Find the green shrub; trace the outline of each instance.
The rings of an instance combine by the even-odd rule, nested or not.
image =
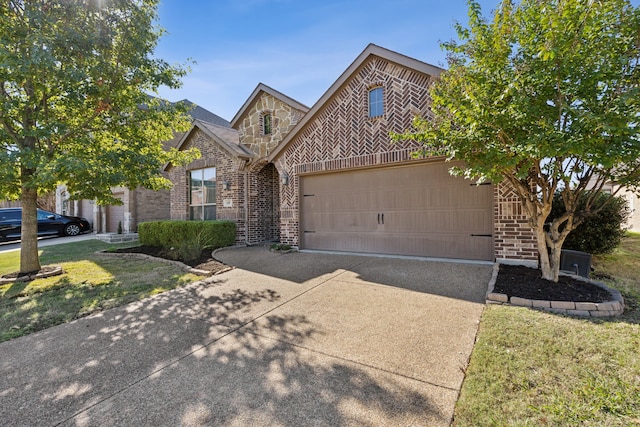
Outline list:
[[[187,253],[194,253],[203,249],[214,249],[231,245],[235,242],[236,226],[235,222],[224,220],[214,221],[161,221],[145,222],[138,225],[139,240],[142,245],[161,247],[168,250],[172,248]]]
[[[605,193],[600,193],[593,204],[592,210],[596,210],[607,203],[599,212],[587,216],[581,224],[567,236],[562,248],[581,251],[593,254],[603,254],[612,252],[620,243],[626,232],[624,225],[630,213],[626,200],[622,197],[615,197]],[[551,212],[548,218],[548,222],[564,214],[565,208],[560,195],[556,194]],[[587,195],[585,195],[579,200],[577,213],[584,209]]]

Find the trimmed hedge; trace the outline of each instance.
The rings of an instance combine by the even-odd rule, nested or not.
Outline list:
[[[190,221],[168,220],[166,221],[159,221],[145,222],[138,225],[138,231],[140,243],[147,246],[161,247],[167,249],[183,247],[186,243],[192,244],[203,249],[213,249],[233,245],[235,241],[236,231],[236,223],[226,220],[204,221]]]

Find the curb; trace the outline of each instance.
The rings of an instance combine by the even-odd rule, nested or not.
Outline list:
[[[590,280],[576,275],[561,273],[563,275],[571,277],[577,280],[593,284],[607,290],[612,297],[612,300],[600,303],[586,302],[560,301],[540,300],[528,299],[512,296],[510,299],[507,294],[495,293],[494,291],[499,269],[499,263],[495,263],[493,269],[486,296],[486,304],[495,304],[516,306],[532,308],[552,313],[583,317],[605,317],[618,316],[622,314],[624,310],[624,300],[619,290],[609,288],[603,283]]]

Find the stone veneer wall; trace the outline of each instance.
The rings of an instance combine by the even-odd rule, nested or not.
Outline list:
[[[281,187],[280,202],[280,241],[297,246],[299,242],[298,207],[298,198],[300,175],[305,173],[336,170],[376,165],[396,164],[410,161],[412,152],[420,148],[415,142],[403,141],[391,144],[389,131],[400,132],[409,129],[415,114],[427,114],[430,101],[428,94],[429,76],[373,56],[359,68],[335,95],[317,114],[296,137],[277,160],[277,168],[281,173],[286,172],[290,178],[289,184]],[[373,118],[368,118],[368,89],[377,86],[384,87],[384,116]]]
[[[494,243],[496,259],[502,262],[521,263],[538,266],[538,255],[535,235],[529,224],[520,199],[508,183],[504,182],[494,186]]]
[[[237,126],[241,142],[259,156],[260,159],[266,158],[270,153],[283,139],[298,122],[304,116],[304,112],[300,111],[272,96],[266,93],[262,92],[260,96],[247,112],[244,118]],[[272,118],[272,130],[271,134],[263,135],[262,118],[263,114],[271,114]]]
[[[246,230],[244,204],[245,180],[245,174],[241,171],[244,166],[244,161],[239,160],[224,150],[207,136],[204,132],[197,130],[184,145],[184,149],[199,148],[202,157],[186,166],[172,166],[169,171],[169,178],[174,184],[171,191],[170,218],[176,220],[189,220],[189,171],[210,167],[216,167],[216,219],[226,219],[235,221],[237,225],[236,243],[243,243],[246,238]],[[230,182],[230,190],[223,190],[223,181]],[[225,201],[231,205],[225,208]]]

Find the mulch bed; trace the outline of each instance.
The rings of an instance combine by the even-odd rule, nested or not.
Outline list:
[[[118,253],[135,253],[144,254],[156,257],[179,261],[196,269],[208,271],[215,273],[228,268],[228,266],[212,258],[211,254],[212,250],[203,250],[200,255],[200,257],[194,260],[188,261],[177,259],[168,251],[160,247],[144,246],[118,249],[113,252]]]
[[[521,266],[501,265],[496,282],[494,292],[528,299],[558,301],[591,302],[599,303],[612,300],[608,291],[599,286],[565,276],[560,276],[558,283],[542,279],[541,270]]]

